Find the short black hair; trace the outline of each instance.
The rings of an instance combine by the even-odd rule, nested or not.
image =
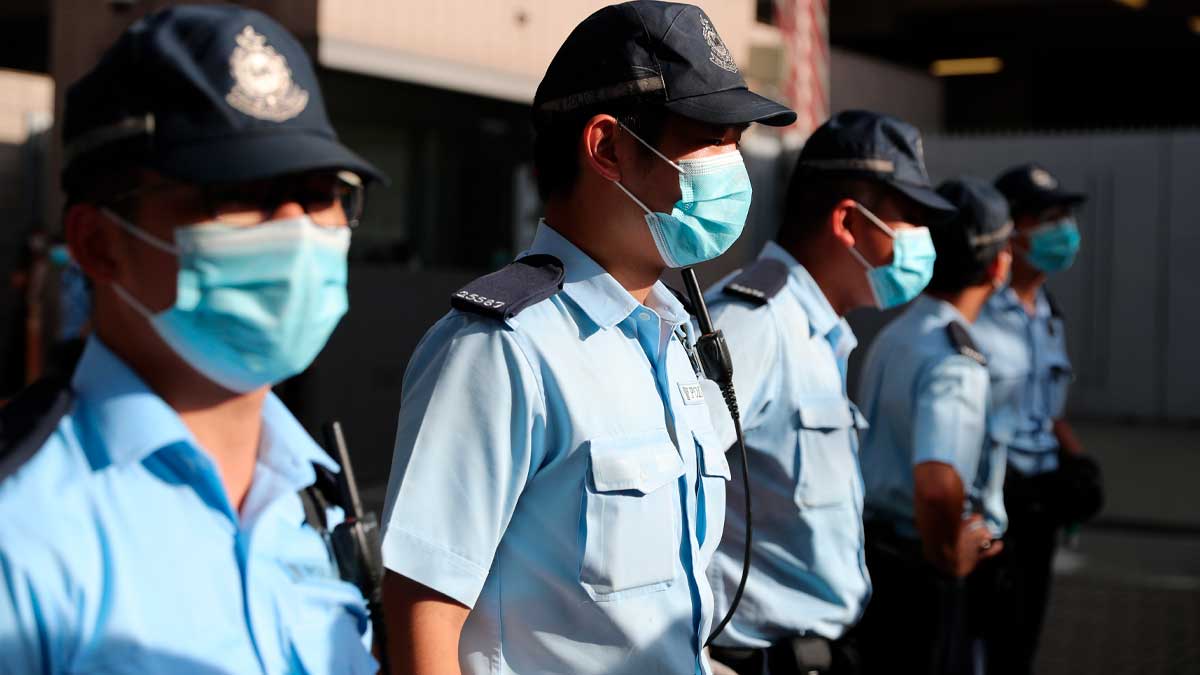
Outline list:
[[[803,243],[821,231],[830,213],[840,201],[850,198],[871,210],[887,193],[888,187],[880,182],[865,178],[807,171],[798,168],[792,175],[785,199],[782,227],[776,237],[777,242],[785,246]]]
[[[130,193],[142,186],[146,168],[137,163],[129,161],[122,161],[78,176],[68,188],[65,197],[64,210],[77,204],[88,203],[105,206],[123,217],[130,218],[136,213],[138,201],[136,196],[114,202],[114,198]]]
[[[656,146],[661,139],[669,114],[661,105],[635,99],[567,113],[539,114],[534,116],[534,168],[539,195],[544,203],[553,197],[567,195],[577,183],[580,173],[578,150],[581,134],[588,121],[598,114],[610,114],[648,144]]]
[[[988,268],[992,264],[1007,245],[1007,240],[981,247],[974,247],[969,243],[967,230],[961,225],[957,217],[952,220],[932,223],[929,228],[937,255],[935,260],[933,276],[926,289],[936,293],[955,293],[972,286],[978,285],[986,281]]]

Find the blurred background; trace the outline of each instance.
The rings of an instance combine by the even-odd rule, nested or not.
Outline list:
[[[1085,240],[1077,265],[1049,282],[1066,316],[1076,377],[1068,414],[1106,471],[1109,500],[1103,515],[1073,536],[1056,563],[1058,577],[1040,659],[1041,673],[1200,673],[1200,293],[1200,224],[1194,198],[1200,191],[1200,98],[1194,91],[1200,58],[1200,3],[1195,0],[701,0],[753,88],[789,103],[801,114],[796,126],[780,131],[756,127],[743,144],[756,195],[746,233],[733,250],[701,271],[709,281],[747,261],[774,234],[782,188],[807,133],[836,110],[864,107],[900,116],[922,128],[928,164],[935,182],[964,172],[990,179],[1010,165],[1037,160],[1090,198],[1078,216]],[[269,13],[300,37],[317,64],[330,115],[344,141],[390,174],[392,187],[374,190],[351,250],[351,309],[317,363],[278,391],[311,431],[335,417],[344,423],[358,474],[373,502],[382,501],[404,368],[422,333],[448,309],[448,295],[471,278],[505,264],[529,242],[541,211],[532,178],[529,103],[543,71],[567,32],[604,1],[590,0],[264,0],[240,3]],[[136,17],[171,3],[156,0],[5,0],[0,3],[0,322],[0,400],[54,366],[59,344],[87,323],[76,302],[80,290],[62,282],[58,132],[64,91]],[[860,338],[859,356],[888,316],[865,311],[850,317]]]

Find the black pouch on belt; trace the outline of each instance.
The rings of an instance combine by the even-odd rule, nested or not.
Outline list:
[[[773,645],[769,650],[768,662],[771,675],[778,673],[793,673],[800,675],[832,673],[834,665],[833,648],[831,642],[825,638],[814,636],[795,637]]]

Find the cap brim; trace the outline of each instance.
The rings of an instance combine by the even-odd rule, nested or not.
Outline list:
[[[914,201],[924,207],[934,211],[937,216],[951,217],[958,212],[958,208],[940,195],[933,188],[884,179],[886,183]]]
[[[1072,208],[1085,202],[1087,198],[1085,194],[1055,190],[1042,193],[1032,200],[1037,210],[1043,210],[1056,207],[1063,207]]]
[[[202,183],[251,181],[316,170],[350,170],[368,181],[389,182],[387,176],[376,167],[333,139],[318,134],[293,132],[264,134],[259,136],[240,136],[173,148],[155,158],[154,168],[171,177],[190,182]]]
[[[724,125],[746,124],[755,122],[770,126],[786,126],[795,122],[797,118],[795,111],[744,88],[736,88],[665,102],[664,107],[672,112],[691,119],[711,124]]]

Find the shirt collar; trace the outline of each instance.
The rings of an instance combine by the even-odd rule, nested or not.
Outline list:
[[[298,486],[310,485],[316,480],[312,464],[317,464],[334,473],[339,472],[339,465],[314,440],[278,397],[272,392],[268,392],[263,405],[263,428],[258,461],[288,477]]]
[[[1028,317],[1029,315],[1015,290],[1010,285],[994,292],[987,302],[994,304],[999,309],[1018,312],[1024,317]],[[1052,312],[1044,289],[1039,288],[1035,300],[1034,316],[1038,318],[1047,318],[1051,316]]]
[[[194,437],[174,409],[149,388],[139,376],[96,337],[92,336],[88,340],[72,379],[72,387],[82,407],[86,408],[90,424],[104,444],[106,452],[113,463],[121,465],[139,462],[162,448],[181,442],[199,448]],[[264,403],[262,449],[259,460],[283,472],[312,482],[314,476],[311,464],[315,462],[335,472],[338,466],[311,438],[278,398],[269,392]]]
[[[598,329],[609,329],[626,319],[642,305],[603,268],[574,244],[561,235],[543,220],[540,224],[528,252],[553,255],[563,262],[565,273],[563,291],[585,314]],[[653,310],[665,321],[677,325],[687,320],[687,314],[683,306],[660,280],[651,289],[646,306]]]
[[[195,440],[176,412],[146,386],[139,376],[93,335],[88,340],[72,379],[72,386],[81,406],[89,417],[89,425],[101,439],[110,460],[119,465],[138,462],[166,446],[181,442],[196,446]]]
[[[811,335],[827,337],[834,331],[840,329],[837,339],[836,350],[840,354],[852,351],[857,345],[857,339],[849,325],[844,319],[838,316],[822,290],[810,273],[788,252],[775,242],[771,241],[765,245],[760,257],[774,259],[784,263],[788,269],[791,282],[789,287],[807,315],[810,326]]]
[[[944,300],[932,296],[926,293],[922,293],[913,302],[914,310],[937,318],[945,323],[958,322],[967,330],[969,334],[973,332],[973,322],[968,321],[954,305]]]

